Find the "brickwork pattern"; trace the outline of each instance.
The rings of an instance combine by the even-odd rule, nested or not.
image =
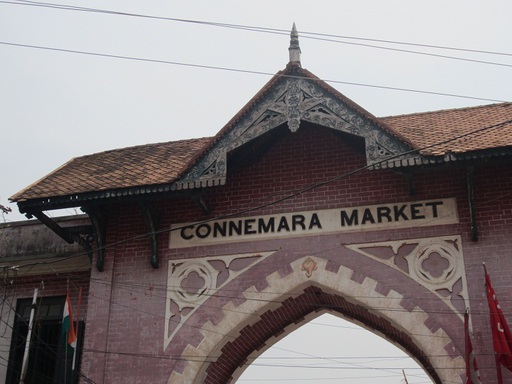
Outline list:
[[[406,178],[397,172],[388,170],[372,171],[364,170],[345,177],[348,173],[365,165],[364,144],[329,129],[305,126],[268,147],[261,160],[229,175],[227,185],[204,190],[210,214],[204,214],[199,206],[190,199],[174,198],[151,203],[160,215],[160,229],[164,230],[172,224],[201,220],[244,211],[254,215],[453,197],[457,199],[459,224],[338,234],[326,236],[228,244],[182,249],[169,249],[169,236],[165,231],[158,235],[160,269],[155,270],[149,265],[150,244],[142,214],[137,204],[117,206],[109,212],[108,250],[106,254],[105,272],[92,271],[91,292],[87,317],[86,350],[83,360],[84,373],[98,383],[201,383],[206,380],[235,379],[243,369],[238,366],[220,370],[210,365],[236,345],[246,345],[238,358],[248,359],[247,351],[266,341],[241,337],[244,327],[255,327],[265,313],[278,313],[283,301],[296,298],[311,286],[319,288],[326,296],[354,302],[367,309],[396,306],[400,311],[375,313],[401,332],[407,332],[420,326],[417,333],[426,337],[412,339],[435,368],[446,366],[446,357],[439,363],[433,356],[450,355],[449,364],[453,369],[436,371],[441,381],[462,382],[463,326],[441,300],[402,274],[364,256],[346,249],[343,245],[456,235],[461,237],[475,337],[473,343],[478,356],[482,378],[487,384],[495,383],[490,334],[483,284],[482,259],[486,262],[505,314],[512,313],[511,265],[509,255],[512,244],[511,168],[508,164],[494,165],[490,163],[475,168],[475,208],[480,240],[473,242],[470,237],[465,167],[438,168],[434,170],[420,169],[413,175],[416,196],[409,196]],[[232,281],[204,303],[194,316],[190,317],[164,351],[164,329],[168,265],[172,260],[264,251],[276,251],[272,256]],[[280,324],[301,325],[306,310],[287,314]],[[309,257],[318,262],[318,268],[309,279],[301,269],[302,262]],[[265,343],[269,345],[288,332],[278,333],[277,328],[264,333],[275,335]],[[362,304],[363,292],[377,301]],[[295,196],[276,204],[271,203],[291,194]],[[331,178],[337,180],[308,189]]]

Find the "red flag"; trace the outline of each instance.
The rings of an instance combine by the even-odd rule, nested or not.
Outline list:
[[[474,356],[472,344],[469,332],[469,315],[467,309],[464,316],[465,343],[465,351],[466,373],[466,384],[480,384],[480,377],[475,355]]]
[[[494,349],[498,360],[503,366],[512,371],[512,334],[507,324],[501,308],[496,297],[495,292],[491,284],[490,279],[484,264],[485,278],[488,302],[490,313],[490,318],[493,340]]]

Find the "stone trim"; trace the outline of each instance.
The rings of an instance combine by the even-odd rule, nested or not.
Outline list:
[[[350,299],[354,304],[368,309],[393,325],[397,330],[409,332],[413,343],[429,358],[432,367],[452,368],[435,370],[440,382],[460,382],[465,367],[463,358],[448,335],[429,314],[409,301],[403,300],[403,296],[392,290],[387,289],[376,281],[364,276],[360,279],[354,277],[358,273],[344,266],[334,269],[329,267],[327,260],[312,256],[305,256],[289,264],[289,269],[284,274],[276,271],[270,274],[259,284],[260,290],[253,286],[242,293],[246,300],[237,305],[232,302],[227,303],[223,308],[223,317],[214,324],[208,321],[202,328],[203,340],[195,346],[189,344],[183,351],[181,357],[186,360],[181,373],[173,372],[169,378],[168,384],[204,384],[208,374],[209,362],[205,362],[204,356],[218,357],[222,355],[222,350],[226,344],[240,336],[241,330],[247,326],[255,324],[265,312],[278,308],[284,299],[296,297],[302,293],[305,287],[312,286],[318,287],[326,292]],[[292,330],[287,328],[279,335],[270,339],[267,345],[272,345]],[[316,263],[309,278],[304,265],[310,265]],[[243,371],[242,367],[231,374],[237,378]],[[304,325],[304,319],[289,319],[299,321]],[[447,351],[452,358],[446,359]]]

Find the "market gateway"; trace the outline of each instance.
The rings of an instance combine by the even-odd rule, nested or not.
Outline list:
[[[225,219],[200,222],[175,224],[171,225],[170,248],[179,248],[240,241],[248,241],[323,234],[351,231],[363,231],[407,227],[453,224],[458,222],[455,198],[374,205],[324,210],[310,211]]]

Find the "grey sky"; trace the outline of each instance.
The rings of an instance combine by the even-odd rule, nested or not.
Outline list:
[[[0,3],[0,127],[3,158],[0,167],[0,204],[11,206],[14,212],[4,217],[6,221],[21,220],[16,207],[6,201],[9,197],[74,157],[111,149],[148,143],[214,135],[269,79],[270,75],[236,72],[228,69],[273,73],[284,68],[288,60],[289,31],[294,21],[299,31],[303,66],[330,84],[376,116],[382,116],[486,104],[491,101],[380,89],[351,83],[400,88],[512,102],[512,2],[503,0],[357,1],[161,1],[92,1],[61,4],[144,15],[271,28],[287,31],[284,35],[151,18],[59,9],[18,1]],[[169,62],[160,63],[15,46],[4,43],[36,46]],[[361,38],[393,41],[504,53],[499,55],[386,43]],[[343,39],[343,43],[308,38],[307,32],[355,37],[360,39]],[[432,55],[453,56],[487,63],[456,60]],[[177,63],[219,67],[227,70],[200,68]],[[390,50],[382,47],[422,52],[428,55]],[[395,379],[379,383],[398,383]]]

